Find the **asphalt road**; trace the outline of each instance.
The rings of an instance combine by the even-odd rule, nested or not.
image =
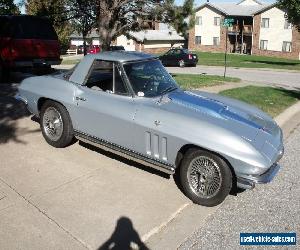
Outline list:
[[[300,72],[294,71],[275,70],[265,69],[227,68],[227,76],[233,77],[237,77],[245,81],[264,84],[280,86],[292,88],[296,88],[300,89]],[[218,75],[223,76],[224,72],[224,67],[205,66],[199,65],[196,67],[185,68],[173,67],[167,67],[168,71],[172,73],[205,74],[214,75]]]
[[[264,233],[273,232],[281,233],[288,232],[296,232],[298,238],[300,233],[300,187],[299,183],[300,175],[300,125],[285,143],[285,155],[281,162],[282,167],[279,173],[273,182],[267,185],[259,185],[253,190],[241,193],[237,197],[229,196],[223,204],[218,209],[215,213],[206,219],[206,223],[195,233],[181,245],[179,249],[240,249],[239,242],[239,233],[244,232],[250,233],[257,232]],[[298,240],[298,248],[299,246],[299,238]]]

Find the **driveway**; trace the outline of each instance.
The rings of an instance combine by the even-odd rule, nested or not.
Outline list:
[[[232,77],[237,77],[245,81],[264,84],[280,86],[292,88],[296,88],[300,89],[300,72],[294,71],[290,71],[266,69],[227,68],[227,76]],[[219,75],[223,76],[224,72],[224,67],[205,66],[199,65],[196,67],[183,68],[175,67],[167,67],[167,69],[170,73],[203,74],[215,75]]]

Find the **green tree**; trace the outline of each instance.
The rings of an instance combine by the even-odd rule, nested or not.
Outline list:
[[[20,14],[20,11],[16,4],[15,5],[13,0],[0,0],[0,15],[5,15],[16,14]]]
[[[71,22],[72,25],[77,32],[82,35],[84,48],[84,55],[86,55],[86,42],[88,33],[92,31],[92,29],[97,27],[97,23],[99,12],[99,0],[66,0],[67,2],[66,6],[68,14],[68,18]]]
[[[288,20],[293,24],[297,26],[300,31],[300,1],[298,0],[278,0],[278,6],[282,9],[286,11]]]
[[[194,20],[193,9],[194,0],[185,0],[183,6],[176,6],[173,0],[130,0],[132,1],[124,0],[100,0],[99,23],[99,34],[103,50],[106,50],[110,45],[112,41],[122,34],[127,35],[131,31],[139,31],[143,29],[143,20],[153,20],[170,24],[182,35],[186,36],[187,32]],[[186,19],[191,15],[190,22]]]

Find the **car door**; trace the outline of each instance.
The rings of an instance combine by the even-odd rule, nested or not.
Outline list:
[[[75,113],[77,125],[79,132],[97,139],[130,149],[132,146],[133,138],[132,134],[133,124],[133,116],[135,112],[135,104],[133,99],[129,92],[125,82],[123,80],[119,69],[116,63],[99,61],[94,62],[97,64],[91,72],[84,86],[79,86],[77,92],[75,95],[77,109]]]
[[[172,65],[172,60],[173,50],[169,50],[166,54],[162,56],[162,61],[163,65],[167,65],[166,66]]]
[[[179,65],[179,61],[182,60],[183,56],[182,51],[181,49],[176,49],[175,51],[174,49],[172,64],[173,62],[173,66],[177,66]]]

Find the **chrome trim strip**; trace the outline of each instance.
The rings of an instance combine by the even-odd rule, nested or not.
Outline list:
[[[86,143],[91,144],[102,149],[106,151],[111,152],[126,158],[132,160],[150,167],[165,173],[171,175],[175,173],[175,169],[174,165],[162,162],[162,161],[154,159],[144,155],[128,149],[113,143],[97,138],[81,132],[75,130],[75,137],[79,140]]]

